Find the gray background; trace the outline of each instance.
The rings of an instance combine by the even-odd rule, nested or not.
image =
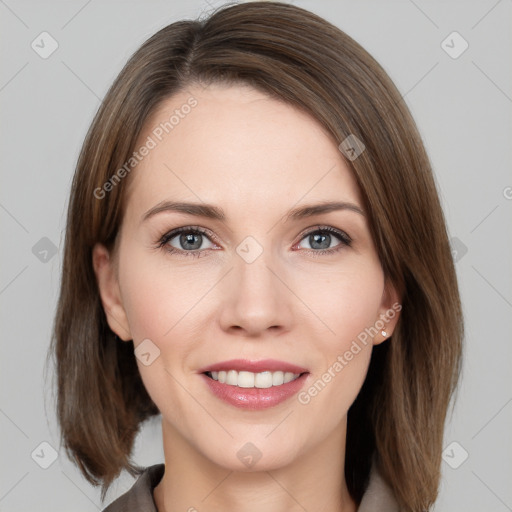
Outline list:
[[[325,17],[362,44],[383,66],[400,89],[417,122],[433,164],[456,256],[467,329],[463,376],[455,408],[446,429],[443,481],[436,511],[512,511],[512,380],[511,376],[512,284],[512,218],[511,127],[512,93],[512,4],[511,0],[467,1],[297,1],[293,2]],[[0,225],[2,240],[2,260],[0,268],[0,318],[2,329],[0,407],[1,449],[0,511],[95,511],[102,508],[98,490],[86,482],[61,449],[52,463],[52,447],[59,451],[59,436],[52,395],[52,372],[45,376],[44,366],[58,290],[67,194],[81,144],[99,103],[122,66],[143,41],[161,27],[181,18],[194,18],[221,3],[212,1],[19,1],[0,1],[1,73],[0,82],[1,126],[1,153]],[[146,424],[136,442],[135,459],[142,466],[162,462],[160,418]],[[30,47],[43,30],[49,32],[60,46],[45,60]],[[462,55],[452,58],[441,44],[455,30],[470,44]],[[134,480],[125,474],[112,487],[103,506],[128,489]],[[461,51],[463,42],[450,37],[445,44],[452,53]]]

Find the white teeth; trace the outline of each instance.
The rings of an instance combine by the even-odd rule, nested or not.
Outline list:
[[[280,371],[279,371],[272,373],[272,383],[274,386],[278,385],[282,385],[284,382],[284,372]]]
[[[225,384],[245,388],[269,388],[273,386],[279,386],[292,381],[298,378],[301,374],[295,374],[291,372],[285,372],[279,371],[273,372],[267,371],[256,373],[245,371],[238,372],[234,370],[227,371],[209,372],[209,374],[213,379]]]
[[[238,374],[236,371],[232,370],[230,370],[229,372],[228,370],[226,377],[226,381],[225,383],[229,385],[233,385],[236,386],[238,381]]]
[[[284,375],[284,383],[287,383],[293,380],[294,380],[294,374],[290,372],[286,372]]]
[[[227,381],[226,383],[245,388],[251,388],[255,387],[255,374],[251,372],[243,371],[238,372],[234,370],[230,370],[232,371],[228,372],[233,374],[233,380],[230,382]]]
[[[255,374],[254,381],[254,386],[258,388],[269,388],[273,386],[273,381],[272,372],[263,372]]]

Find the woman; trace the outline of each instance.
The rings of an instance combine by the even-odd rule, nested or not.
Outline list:
[[[139,478],[133,487],[105,510],[239,510],[427,511],[435,501],[439,484],[444,421],[459,374],[463,328],[459,292],[444,221],[430,165],[415,124],[397,89],[377,62],[351,38],[318,16],[294,6],[270,1],[223,7],[204,21],[179,21],[160,30],[133,55],[108,92],[89,130],[78,163],[70,197],[61,290],[53,335],[58,377],[58,415],[66,450],[91,484],[102,484],[102,497],[123,468]],[[144,420],[161,413],[165,463],[142,469],[129,460],[134,440]]]

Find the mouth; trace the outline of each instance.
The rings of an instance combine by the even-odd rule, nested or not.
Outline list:
[[[230,405],[242,409],[255,411],[271,408],[289,400],[301,390],[309,381],[310,373],[307,369],[287,362],[268,359],[267,360],[253,361],[237,359],[218,363],[202,368],[198,372],[212,395]]]
[[[203,373],[211,379],[230,386],[235,386],[248,389],[252,388],[265,389],[273,387],[278,387],[294,381],[309,372],[304,372],[298,373],[279,371],[265,371],[256,373],[248,371],[224,370],[220,371],[208,371]]]

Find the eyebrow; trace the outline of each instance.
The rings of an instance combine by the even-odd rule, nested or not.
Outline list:
[[[194,203],[167,201],[163,201],[158,204],[146,212],[142,217],[143,222],[156,215],[163,212],[176,212],[188,214],[194,216],[224,221],[226,216],[222,208],[212,205],[204,203]],[[285,217],[285,221],[302,219],[329,212],[341,210],[349,210],[365,216],[364,211],[357,205],[353,203],[341,201],[330,201],[317,204],[306,205],[290,210]]]

